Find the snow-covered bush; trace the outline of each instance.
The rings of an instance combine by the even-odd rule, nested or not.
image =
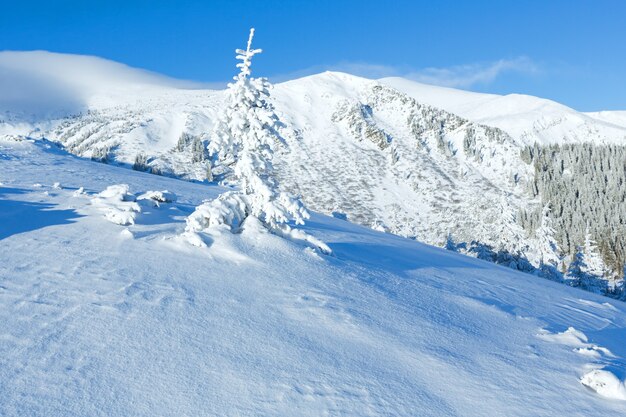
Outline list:
[[[221,226],[227,227],[232,231],[238,231],[246,217],[249,215],[249,206],[244,195],[237,192],[227,192],[222,194],[214,200],[206,201],[202,204],[196,207],[195,211],[186,219],[186,232],[199,232],[211,228],[215,228]]]
[[[176,201],[176,195],[166,190],[161,191],[148,191],[142,194],[137,197],[137,201],[151,201],[154,205],[158,207],[160,203],[171,203]]]
[[[93,205],[103,211],[106,219],[113,223],[121,225],[129,225],[134,224],[137,214],[141,212],[141,207],[137,204],[135,195],[129,193],[129,186],[125,184],[111,185],[91,199]]]

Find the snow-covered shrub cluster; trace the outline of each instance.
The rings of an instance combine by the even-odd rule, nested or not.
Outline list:
[[[162,204],[176,202],[176,195],[166,190],[158,191],[147,191],[138,195],[132,194],[127,184],[117,184],[106,187],[106,189],[92,197],[91,204],[101,210],[104,214],[105,218],[113,223],[121,225],[134,225],[138,214],[142,213],[142,207],[158,207]],[[77,197],[85,193],[82,187],[73,194]]]
[[[206,201],[202,204],[196,207],[195,211],[186,219],[186,232],[199,232],[208,229],[223,226],[232,231],[238,231],[249,214],[249,205],[244,194],[232,191],[221,194],[217,199]]]
[[[84,114],[68,118],[57,126],[49,133],[51,138],[63,144],[68,151],[74,154],[91,158],[95,160],[106,162],[110,156],[110,151],[120,144],[118,137],[129,133],[141,126],[141,122],[135,113],[131,111],[126,111],[114,114],[91,110]]]
[[[191,162],[196,163],[204,161],[208,159],[208,153],[204,141],[198,136],[193,135],[188,132],[182,132],[177,142],[175,149],[176,153],[177,152],[191,151]]]
[[[171,203],[176,201],[176,195],[166,190],[161,191],[148,191],[142,194],[137,197],[137,201],[147,201],[157,207],[162,203]]]
[[[141,208],[136,201],[136,197],[129,192],[129,186],[126,184],[110,185],[103,191],[93,197],[91,203],[103,211],[105,218],[113,223],[121,225],[134,225],[137,214],[141,212]]]

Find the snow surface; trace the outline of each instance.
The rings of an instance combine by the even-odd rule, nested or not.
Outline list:
[[[7,416],[155,416],[207,415],[322,416],[326,415],[383,416],[614,416],[626,414],[626,401],[620,401],[626,364],[626,304],[415,242],[314,213],[303,229],[329,245],[334,255],[324,257],[306,246],[266,233],[253,221],[241,233],[219,232],[201,235],[206,247],[196,247],[184,240],[185,218],[205,199],[214,198],[225,189],[142,173],[76,158],[45,141],[0,141],[0,415]],[[133,224],[124,227],[108,221],[93,199],[140,204]],[[151,198],[132,199],[155,190],[169,190],[178,198],[153,204]],[[597,355],[581,354],[581,350],[596,348]]]
[[[554,101],[522,94],[497,95],[471,92],[423,84],[402,78],[392,77],[378,80],[383,83],[401,91],[420,101],[446,110],[479,123],[500,128],[524,145],[538,142],[543,144],[588,142],[626,144],[626,117],[623,112],[610,112],[582,113]]]
[[[97,57],[54,53],[43,51],[20,52],[16,51],[0,51],[0,115],[22,121],[37,121],[60,116],[77,114],[90,109],[116,105],[138,95],[145,95],[156,90],[161,91],[170,89],[189,88],[198,88],[200,84],[175,80],[155,73],[129,67],[125,65]]]
[[[626,128],[626,111],[602,111],[598,112],[591,112],[586,114],[596,119],[600,120],[620,126]]]

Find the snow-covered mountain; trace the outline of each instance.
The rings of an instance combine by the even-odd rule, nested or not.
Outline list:
[[[401,78],[385,78],[379,82],[397,89],[420,101],[446,110],[478,123],[500,128],[508,133],[520,144],[531,145],[535,143],[548,144],[557,144],[589,142],[626,145],[626,117],[623,112],[613,111],[590,113],[582,113],[553,101],[532,96],[519,94],[499,95],[470,92],[422,84]]]
[[[552,101],[521,95],[497,96],[429,86],[402,79],[369,80],[341,73],[328,72],[276,85],[272,92],[277,114],[284,125],[284,142],[276,146],[274,165],[282,188],[300,195],[310,209],[432,244],[443,245],[451,234],[457,242],[479,241],[497,249],[509,240],[507,225],[513,215],[528,230],[520,246],[527,246],[524,253],[530,262],[539,265],[541,254],[534,233],[534,216],[547,201],[537,180],[535,160],[523,157],[527,145],[574,143],[626,145],[626,124],[620,112],[580,113]],[[13,93],[0,100],[0,114],[4,114],[0,135],[46,138],[60,143],[72,154],[191,180],[205,180],[211,165],[204,150],[224,100],[224,92],[204,89],[96,58],[35,52],[31,53],[0,53],[0,83]],[[570,253],[580,241],[583,230],[564,230],[559,243]],[[217,180],[224,180],[219,167],[212,167]],[[597,238],[605,223],[592,228]],[[619,249],[611,249],[616,255],[616,264],[621,262]],[[38,103],[43,96],[41,108],[29,104]],[[616,266],[612,274],[621,274]]]
[[[626,413],[625,361],[626,307],[624,303],[338,219],[315,213],[302,229],[331,246],[332,256],[323,255],[304,245],[269,233],[250,218],[241,233],[200,232],[206,247],[192,246],[183,234],[186,218],[202,200],[217,197],[223,187],[194,183],[92,162],[72,155],[46,140],[0,138],[0,414],[4,416],[179,416],[183,415],[344,416],[617,416]],[[355,140],[351,153],[362,147],[374,155],[376,146]],[[120,227],[118,214],[135,223]]]

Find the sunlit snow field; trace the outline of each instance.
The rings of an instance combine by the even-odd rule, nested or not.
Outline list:
[[[0,415],[57,416],[305,415],[404,416],[504,415],[509,416],[604,416],[625,414],[626,304],[329,217],[314,214],[303,228],[329,245],[334,254],[326,256],[304,245],[273,236],[251,221],[240,234],[214,232],[201,234],[206,247],[192,246],[182,235],[186,218],[197,204],[222,192],[221,188],[171,179],[80,159],[45,141],[5,141],[0,142],[0,389]],[[116,184],[127,184],[132,195],[167,190],[176,196],[175,202],[156,202],[149,198],[135,201],[134,225],[122,226],[106,218],[109,208],[97,194]]]

